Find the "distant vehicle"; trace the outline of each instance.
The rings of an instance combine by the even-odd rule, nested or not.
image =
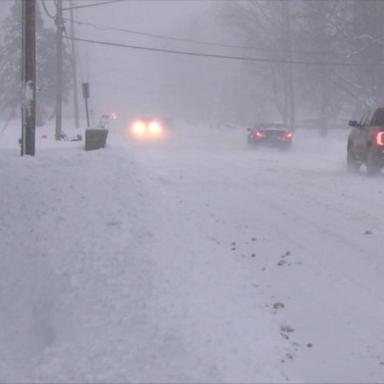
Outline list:
[[[138,140],[142,140],[146,141],[163,139],[165,135],[165,128],[163,122],[158,119],[150,118],[141,118],[134,121],[129,128],[129,134],[133,139]]]
[[[376,108],[366,112],[359,121],[353,120],[349,121],[349,125],[353,128],[348,137],[347,148],[347,165],[349,170],[355,171],[359,170],[362,164],[365,164],[368,175],[372,176],[378,174],[384,166],[384,108]]]
[[[262,145],[263,146],[267,146],[276,147],[283,150],[287,150],[291,148],[293,137],[293,132],[286,127],[283,123],[261,123],[256,125],[253,129],[248,129],[248,134],[247,141],[249,145],[257,147]]]

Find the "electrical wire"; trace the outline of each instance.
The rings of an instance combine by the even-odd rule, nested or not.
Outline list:
[[[61,9],[64,11],[73,9],[77,9],[86,8],[98,6],[110,4],[122,2],[126,1],[130,1],[128,0],[109,0],[111,1],[107,1],[95,3],[84,5],[73,6],[64,8]]]
[[[49,18],[54,19],[55,19],[55,16],[50,13],[46,5],[45,0],[41,0],[41,3],[46,14]]]
[[[343,62],[330,62],[316,61],[294,60],[277,59],[237,56],[214,54],[177,50],[165,49],[126,44],[109,42],[97,40],[81,38],[78,37],[74,38],[67,36],[68,39],[83,42],[100,45],[132,49],[155,52],[188,56],[202,57],[220,59],[235,60],[240,61],[261,62],[268,63],[289,64],[312,65],[319,65],[342,66],[352,67],[365,65],[361,63]],[[383,65],[384,63],[377,63],[374,65]]]
[[[0,132],[0,136],[2,136],[5,131],[8,127],[11,120],[11,118],[9,118],[5,123],[1,131]]]
[[[92,27],[98,30],[106,30],[117,31],[135,35],[143,36],[167,40],[173,41],[184,42],[208,46],[214,46],[228,48],[233,48],[240,49],[261,51],[270,52],[290,52],[285,49],[279,49],[260,47],[250,46],[244,45],[246,46],[218,42],[198,40],[196,39],[183,38],[167,35],[158,34],[127,29],[104,25],[81,21],[74,21],[74,23],[83,26],[87,26]],[[292,52],[302,53],[307,54],[324,54],[324,52],[320,52],[300,50],[293,50]],[[69,21],[68,17],[63,20]]]

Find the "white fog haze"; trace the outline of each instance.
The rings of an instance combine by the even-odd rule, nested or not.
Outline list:
[[[92,80],[95,95],[94,108],[99,111],[107,106],[120,111],[124,115],[135,115],[139,109],[148,114],[160,114],[199,119],[205,119],[218,111],[214,100],[220,99],[223,92],[223,84],[238,66],[232,63],[219,63],[208,59],[171,55],[166,53],[154,54],[150,52],[111,47],[87,47],[88,53],[83,56],[84,77]],[[218,11],[215,2],[186,1],[180,2],[171,1],[167,2],[147,1],[120,3],[118,8],[109,6],[106,14],[100,15],[99,11],[78,11],[78,20],[101,25],[112,24],[116,28],[132,30],[138,32],[199,40],[207,36],[215,41],[224,39],[222,26],[218,22]],[[89,26],[80,26],[77,35],[98,40],[103,39],[122,42],[128,44],[177,50],[201,50],[201,44],[188,44],[187,49],[185,42],[125,33],[120,31],[93,28]],[[203,45],[203,51],[210,52]]]
[[[384,381],[384,337],[382,329],[384,314],[384,223],[382,214],[384,190],[384,1],[373,0],[0,0],[0,383],[379,383]]]

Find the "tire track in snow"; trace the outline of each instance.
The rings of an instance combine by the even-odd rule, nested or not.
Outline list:
[[[371,340],[378,334],[380,321],[380,312],[373,308],[371,313],[377,318],[372,321],[377,325],[371,330],[356,330],[348,320],[339,305],[349,287],[360,295],[360,300],[349,308],[349,313],[359,313],[365,295],[381,299],[370,287],[368,283],[357,280],[344,270],[342,262],[334,271],[329,263],[320,260],[324,258],[323,244],[319,240],[319,232],[323,232],[326,239],[332,239],[332,244],[336,242],[339,251],[345,261],[356,252],[356,245],[362,245],[355,239],[350,239],[344,235],[344,230],[356,230],[344,217],[345,211],[339,207],[333,210],[335,196],[319,184],[319,188],[314,182],[309,188],[304,187],[304,196],[289,195],[288,204],[283,204],[277,195],[263,189],[263,185],[275,186],[280,191],[295,188],[297,182],[303,182],[306,172],[296,171],[304,177],[293,177],[292,182],[289,177],[279,178],[283,175],[271,174],[270,170],[252,164],[235,162],[233,155],[226,157],[224,152],[214,154],[200,152],[197,164],[189,163],[194,157],[181,158],[181,163],[162,165],[161,175],[166,178],[171,175],[168,190],[176,188],[178,196],[182,196],[186,189],[192,189],[197,197],[202,194],[201,199],[191,197],[184,204],[191,206],[187,212],[193,214],[200,207],[206,210],[202,220],[197,224],[203,233],[209,230],[209,225],[203,221],[210,223],[215,218],[223,218],[213,223],[223,226],[217,230],[211,238],[220,239],[220,231],[231,229],[236,233],[236,225],[230,223],[224,215],[237,222],[246,221],[243,230],[250,228],[253,222],[252,218],[257,218],[257,227],[264,227],[264,233],[271,238],[271,232],[278,241],[278,244],[266,244],[274,253],[288,244],[297,251],[314,257],[305,260],[304,268],[308,271],[307,282],[317,281],[318,286],[326,288],[323,298],[314,303],[313,294],[308,292],[307,283],[289,280],[293,287],[306,298],[303,302],[315,312],[319,304],[325,311],[319,314],[326,317],[331,325],[331,318],[347,328],[341,333],[345,336],[349,331],[363,345],[373,361],[380,350],[365,342],[366,332],[371,333]],[[341,219],[345,226],[336,231],[320,224],[310,217],[320,217],[325,214],[330,222],[337,223]],[[299,222],[307,241],[300,240],[300,234],[292,236],[291,226],[294,220]],[[303,198],[306,203],[313,201],[311,206],[306,205],[305,211],[297,207],[298,200]],[[332,296],[332,289],[340,290],[339,301],[334,300],[330,303],[328,299]],[[240,214],[234,202],[239,195],[244,206]],[[184,172],[185,180],[179,184],[174,176]],[[376,245],[363,245],[373,252],[378,250]],[[259,182],[260,189],[249,187],[255,182]],[[219,200],[225,196],[227,200],[220,205]],[[323,202],[328,199],[332,200],[330,204]],[[318,247],[309,246],[311,242]],[[223,203],[233,202],[229,206]],[[209,189],[216,189],[216,193]],[[376,273],[373,267],[371,271]],[[333,249],[328,249],[328,253]]]

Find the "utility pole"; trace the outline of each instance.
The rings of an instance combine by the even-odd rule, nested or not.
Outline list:
[[[323,63],[319,70],[321,85],[320,114],[320,136],[325,138],[328,134],[328,119],[330,100],[330,82],[329,80],[331,73],[330,67]],[[313,25],[318,41],[319,47],[319,51],[322,52],[320,60],[326,61],[329,59],[328,54],[328,45],[329,43],[327,33],[327,17],[328,13],[327,4],[324,2],[319,2],[315,4],[316,14]]]
[[[71,62],[72,69],[73,85],[73,92],[74,112],[75,128],[79,129],[79,113],[78,90],[77,70],[76,53],[76,43],[74,39],[75,37],[74,13],[73,6],[73,0],[70,0],[70,33],[72,40],[71,39],[72,44],[71,45],[72,49]]]
[[[295,95],[293,81],[293,74],[292,63],[287,63],[286,66],[285,73],[284,86],[285,110],[287,122],[291,130],[295,128]],[[283,22],[283,27],[284,45],[288,52],[287,58],[290,62],[292,59],[292,37],[291,26],[290,3],[286,0],[282,0]]]
[[[55,22],[57,28],[56,39],[57,58],[56,67],[56,116],[55,139],[60,140],[62,136],[62,102],[63,64],[63,38],[64,22],[62,12],[62,0],[57,0],[57,12]]]
[[[35,34],[36,30],[35,23],[35,0],[23,0],[22,3],[22,128],[21,151],[21,156],[28,155],[35,156],[35,151],[36,101],[36,50],[35,46],[36,42]]]

